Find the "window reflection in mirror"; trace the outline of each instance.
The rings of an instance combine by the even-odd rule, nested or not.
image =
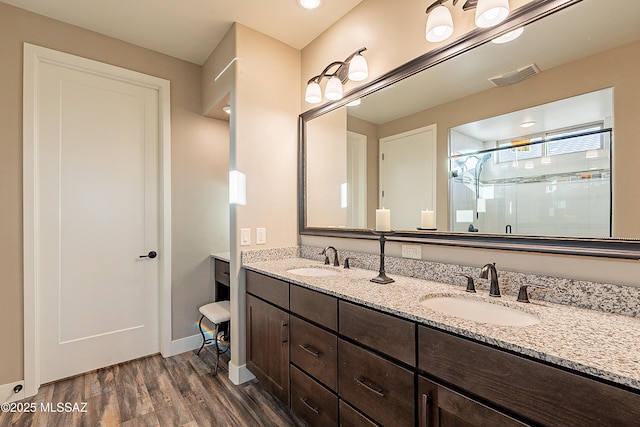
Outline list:
[[[613,116],[613,89],[606,89],[547,104],[451,128],[449,135],[450,140],[449,167],[450,208],[452,231],[465,232],[499,233],[544,236],[611,237],[611,143]]]

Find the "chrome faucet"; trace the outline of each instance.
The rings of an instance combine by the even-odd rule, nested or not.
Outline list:
[[[489,279],[490,274],[490,288],[489,295],[493,297],[501,297],[498,281],[498,275],[497,271],[495,267],[495,263],[488,263],[482,267],[479,277],[483,279]]]
[[[338,252],[336,248],[332,246],[329,246],[324,249],[323,250],[320,254],[325,256],[324,265],[329,265],[330,264],[328,255],[327,251],[331,249],[334,251],[334,261],[333,265],[337,267],[339,266]]]

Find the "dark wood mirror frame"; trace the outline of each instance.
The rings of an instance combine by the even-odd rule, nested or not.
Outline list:
[[[366,84],[346,93],[343,99],[325,104],[300,114],[298,122],[298,138],[299,142],[298,163],[298,201],[299,234],[332,237],[378,240],[371,230],[357,229],[306,227],[306,218],[305,178],[306,172],[305,127],[306,122],[343,106],[352,101],[377,91],[483,44],[512,28],[529,24],[581,1],[582,0],[535,0],[515,11],[501,25],[487,29],[476,29],[446,45],[431,51],[390,71]],[[468,233],[410,231],[399,231],[388,237],[388,241],[420,243],[475,248],[599,257],[625,259],[640,259],[640,239],[607,239],[521,236]]]

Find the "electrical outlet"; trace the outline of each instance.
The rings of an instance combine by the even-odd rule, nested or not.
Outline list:
[[[419,245],[402,245],[402,258],[422,259],[421,246]]]
[[[251,229],[249,228],[241,228],[240,231],[240,245],[243,246],[247,246],[251,244]]]
[[[266,244],[266,228],[262,227],[258,227],[260,228],[256,228],[256,243],[257,245]]]

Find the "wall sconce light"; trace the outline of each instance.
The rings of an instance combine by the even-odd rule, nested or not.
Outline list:
[[[242,205],[246,205],[246,175],[238,170],[231,170],[229,173],[229,203],[232,204]]]
[[[466,0],[463,6],[463,11],[475,9],[475,25],[481,28],[486,28],[494,26],[505,20],[510,11],[509,0]],[[440,42],[445,40],[453,34],[454,28],[452,15],[448,8],[443,5],[449,0],[437,0],[427,8],[426,13],[429,14],[426,25],[426,40],[432,42]],[[453,7],[461,0],[452,0]]]
[[[309,103],[316,104],[321,102],[323,98],[320,83],[323,78],[327,78],[328,80],[325,88],[324,97],[329,100],[340,100],[343,96],[343,91],[342,87],[348,80],[357,81],[365,80],[368,76],[368,66],[366,60],[362,55],[362,52],[367,51],[366,46],[352,53],[345,61],[337,61],[330,64],[318,75],[310,79],[308,82],[305,94],[305,101]],[[331,68],[335,71],[330,72]]]

